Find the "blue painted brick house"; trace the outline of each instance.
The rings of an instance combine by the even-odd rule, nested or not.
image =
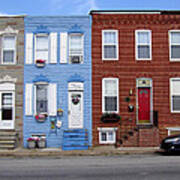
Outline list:
[[[25,53],[24,76],[24,146],[28,147],[29,144],[27,140],[32,141],[36,138],[45,139],[47,147],[59,147],[65,150],[78,149],[87,149],[92,143],[91,105],[91,78],[90,33],[90,20],[88,16],[55,16],[48,17],[44,16],[32,17],[25,17]]]

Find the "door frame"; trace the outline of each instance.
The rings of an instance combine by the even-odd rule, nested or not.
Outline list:
[[[151,78],[137,78],[136,81],[136,124],[139,125],[149,125],[153,124],[153,83]],[[150,123],[139,123],[138,116],[138,88],[150,88]],[[145,82],[147,83],[142,83]]]
[[[12,90],[6,90],[8,91],[3,90],[5,91],[0,91],[0,129],[5,130],[13,129],[15,128],[14,124],[15,126],[15,110],[16,112],[15,105],[15,92]],[[11,111],[13,111],[12,115],[13,119],[11,120],[4,120],[1,119],[2,115],[2,94],[5,93],[12,93],[12,104],[13,108],[12,106],[13,110]],[[4,126],[4,127],[2,126],[4,121],[4,123],[7,121],[7,122],[11,121],[11,126],[7,127],[9,126]]]
[[[84,127],[84,84],[81,82],[70,82],[68,85],[68,128],[71,129],[83,129]],[[81,93],[82,101],[81,107],[82,109],[82,121],[81,126],[77,127],[72,127],[70,123],[71,122],[70,115],[70,106],[71,100],[70,102],[71,96],[71,95],[73,92],[76,93]]]

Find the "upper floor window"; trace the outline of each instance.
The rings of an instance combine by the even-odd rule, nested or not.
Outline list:
[[[16,58],[16,37],[12,35],[13,36],[9,35],[7,36],[3,36],[2,41],[3,41],[2,44],[2,64],[15,64]]]
[[[70,34],[69,37],[69,62],[72,63],[82,63],[83,59],[83,34],[75,33],[74,34]]]
[[[118,60],[118,31],[116,30],[103,30],[102,33],[102,59],[105,60]]]
[[[118,79],[116,78],[104,78],[102,82],[102,97],[103,95],[102,104],[103,104],[102,111],[105,112],[118,112],[118,90],[119,92],[118,83]]]
[[[48,54],[49,46],[49,39],[48,34],[37,34],[35,40],[35,60],[39,60],[41,59],[46,61],[47,63],[48,59],[49,53]]]
[[[48,113],[48,85],[41,84],[37,84],[39,85],[36,85],[36,112],[37,114],[44,113]]]
[[[149,30],[137,30],[136,33],[136,60],[151,60],[151,50],[152,52],[151,47],[151,31]]]
[[[171,91],[170,97],[171,95],[171,112],[180,112],[180,78],[172,78],[170,81],[170,86],[171,90],[170,93]]]
[[[174,61],[178,60],[176,61],[180,61],[180,29],[179,31],[177,30],[173,30],[175,31],[170,31],[169,35],[170,33],[170,60]]]

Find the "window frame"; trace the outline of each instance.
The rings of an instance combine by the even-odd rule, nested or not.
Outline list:
[[[99,144],[115,144],[116,142],[116,134],[117,128],[108,127],[104,127],[102,128],[98,128],[99,134]],[[106,141],[102,141],[102,133],[106,133],[107,140]],[[113,140],[111,140],[113,141],[109,140],[109,136],[108,133],[111,132],[113,133]]]
[[[50,35],[47,33],[38,33],[34,35],[34,63],[36,63],[37,57],[37,49],[36,51],[37,45],[37,37],[39,36],[43,37],[47,36],[48,40],[48,51],[47,49],[48,54],[47,61],[46,59],[45,63],[49,63],[50,53]]]
[[[71,37],[73,36],[77,36],[77,35],[81,36],[81,39],[82,43],[81,41],[82,45],[82,54],[76,55],[77,56],[82,56],[82,61],[79,63],[76,64],[82,64],[84,60],[84,34],[82,33],[69,33],[68,36],[68,57],[73,56],[73,54],[70,54],[71,45],[70,41],[71,43]],[[70,58],[68,58],[69,60],[69,64],[73,64],[74,63],[70,62]]]
[[[172,45],[171,37],[171,33],[176,32],[180,33],[180,30],[170,30],[168,31],[169,37],[169,54],[170,58],[169,56],[170,60],[171,61],[180,62],[180,57],[178,58],[173,58],[171,57],[172,53],[171,47]],[[179,45],[180,47],[180,43],[178,44],[172,44],[175,45]]]
[[[39,83],[35,83],[34,86],[34,115],[37,115],[37,86],[40,85],[46,85],[47,87],[47,112],[42,112],[39,114],[49,114],[48,104],[49,106],[48,102],[49,104],[49,95],[48,97],[49,91],[49,84],[45,82],[44,83],[42,82],[37,82]]]
[[[2,42],[1,57],[1,64],[4,65],[12,65],[16,64],[17,60],[16,61],[17,46],[16,48],[17,44],[17,35],[13,34],[6,34],[2,36]],[[3,57],[4,57],[3,54],[4,48],[3,45],[5,36],[6,37],[14,37],[15,45],[14,49],[5,49],[8,50],[13,50],[14,51],[14,55],[13,62],[12,63],[8,62],[9,63],[4,62]]]
[[[143,30],[139,29],[137,30],[135,30],[135,48],[136,56],[136,60],[143,60],[141,61],[146,60],[152,60],[152,32],[153,31],[149,30],[141,29]],[[149,58],[139,58],[138,55],[138,46],[141,45],[139,46],[143,46],[148,45],[149,46],[149,50],[150,56]],[[140,43],[140,45],[138,42],[138,33],[141,32],[148,32],[149,34],[150,42],[148,43],[142,43],[144,44]]]
[[[119,79],[117,78],[103,78],[102,81],[102,113],[119,113]],[[117,111],[105,111],[105,81],[107,80],[116,80],[117,86]]]
[[[170,78],[170,109],[171,113],[180,113],[180,109],[179,111],[175,110],[173,110],[173,97],[172,99],[173,93],[173,89],[172,91],[173,87],[173,82],[172,84],[173,80],[179,80],[180,82],[180,77],[176,77],[178,78]],[[179,94],[180,96],[180,93]]]
[[[118,31],[119,30],[111,29],[113,30],[109,29],[107,30],[102,30],[102,59],[103,61],[107,61],[118,60],[119,58],[119,43],[118,38],[119,40],[118,36],[119,38]],[[116,58],[105,58],[104,55],[104,46],[107,45],[112,45],[110,46],[115,45],[116,47]],[[106,32],[115,32],[116,34],[116,44],[104,44],[104,33]]]

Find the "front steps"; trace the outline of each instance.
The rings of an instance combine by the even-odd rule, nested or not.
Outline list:
[[[132,130],[130,131],[133,133],[129,134],[127,133],[123,135],[120,136],[122,136],[120,140],[119,141],[119,147],[155,147],[159,146],[159,131],[157,127],[150,127],[146,126],[148,127],[139,127]]]
[[[17,140],[17,133],[14,131],[12,131],[0,130],[0,150],[7,150],[14,149],[16,148]]]
[[[62,149],[65,150],[87,150],[89,146],[87,145],[89,144],[88,141],[88,133],[87,129],[75,129],[73,130],[64,130],[63,137],[63,142]]]

